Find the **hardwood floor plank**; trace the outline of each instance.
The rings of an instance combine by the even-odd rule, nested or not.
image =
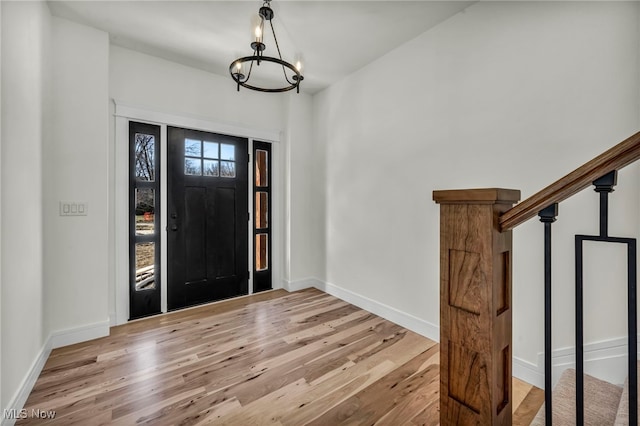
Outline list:
[[[209,425],[223,416],[236,409],[242,408],[237,399],[232,398],[197,414],[194,418],[188,417],[185,418],[178,424],[183,425],[187,425],[200,426]]]
[[[399,401],[384,415],[373,424],[380,425],[389,425],[406,424],[407,420],[419,413],[424,407],[434,403],[437,399],[439,395],[439,374],[435,374],[428,382],[422,384]],[[433,368],[438,369],[439,365]]]
[[[111,329],[111,336],[53,350],[25,405],[25,409],[55,410],[57,416],[46,425],[121,425],[146,424],[163,426],[174,425],[329,425],[364,424],[396,425],[400,424],[437,425],[439,420],[439,348],[436,343],[352,305],[314,289],[292,292],[277,290],[135,321]],[[521,382],[514,381],[514,424],[528,424],[541,404],[540,390]],[[17,425],[44,425],[41,419],[29,418],[18,420]]]
[[[424,366],[424,361],[431,358],[434,353],[438,351],[438,345],[434,345],[406,363],[399,366],[380,380],[360,392],[345,400],[320,416],[308,424],[319,426],[325,424],[374,424],[376,420],[383,417],[409,394],[426,383],[439,380],[439,365]],[[423,366],[427,368],[420,370]]]
[[[376,336],[369,333],[355,343],[345,346],[325,347],[322,355],[319,359],[320,351],[309,353],[291,362],[285,363],[256,374],[241,381],[223,390],[225,394],[235,395],[243,405],[254,401],[284,386],[302,379],[309,383],[308,377],[314,377],[314,375],[328,370],[332,371],[348,362],[347,356],[351,348],[369,344]]]
[[[291,404],[283,407],[279,414],[283,424],[294,424],[289,422],[293,417],[296,424],[303,424],[317,417],[318,412],[322,413],[365,388],[381,378],[376,375],[382,372],[387,373],[394,370],[398,366],[427,348],[434,345],[434,343],[409,331],[406,338],[401,340],[395,345],[382,350],[346,369],[339,375],[323,381],[314,386],[310,386],[304,394],[297,395],[291,400]],[[256,406],[262,401],[258,400]]]
[[[514,412],[513,419],[513,425],[526,426],[530,425],[544,401],[544,392],[542,389],[531,387],[529,392]]]
[[[174,404],[186,401],[206,394],[205,388],[188,388],[188,389],[178,394],[165,399],[160,400],[150,405],[140,406],[139,410],[130,413],[126,416],[118,418],[112,418],[112,425],[117,426],[128,426],[134,424],[145,423],[156,423],[155,421],[160,417],[159,413],[167,412],[172,409]],[[156,424],[162,424],[161,420]]]
[[[531,390],[533,386],[522,381],[514,377],[512,380],[513,385],[512,397],[513,401],[512,403],[514,413]]]

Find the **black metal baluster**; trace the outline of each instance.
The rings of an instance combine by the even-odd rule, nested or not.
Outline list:
[[[541,222],[544,223],[544,265],[545,287],[544,291],[545,295],[545,317],[544,319],[545,329],[545,422],[547,426],[552,426],[552,366],[551,362],[552,348],[551,304],[551,225],[555,221],[558,214],[558,204],[555,203],[542,210],[538,213]]]
[[[608,197],[609,193],[613,192],[613,188],[617,183],[617,171],[613,171],[594,181],[593,184],[595,186],[594,190],[600,194],[600,237],[608,237]]]
[[[576,424],[580,426],[584,424],[584,322],[583,303],[584,299],[583,270],[583,246],[584,236],[575,235],[575,252],[576,256],[575,261],[576,274],[575,287],[575,327],[576,349]],[[594,190],[600,194],[600,217],[599,222],[600,234],[600,238],[604,239],[608,238],[608,194],[613,191],[613,187],[617,182],[617,171],[612,171],[593,182]]]
[[[584,425],[584,346],[583,323],[583,255],[582,244],[584,239],[579,235],[575,235],[575,328],[576,350],[576,425]],[[601,223],[601,231],[602,229],[602,221]]]
[[[628,250],[627,270],[628,281],[627,285],[628,307],[628,360],[629,394],[629,425],[637,426],[638,422],[637,387],[637,321],[636,256],[636,239],[623,239],[609,238],[608,233],[608,194],[613,191],[613,186],[617,185],[617,172],[613,171],[593,182],[596,187],[594,190],[600,194],[600,237],[605,241],[609,241],[626,242]]]
[[[637,425],[637,364],[636,360],[637,346],[637,326],[635,276],[635,240],[632,244],[629,240],[628,244],[628,283],[627,287],[628,299],[628,363],[629,385],[629,395],[630,425]],[[617,183],[617,171],[614,170],[593,182],[596,191],[600,196],[600,237],[606,241],[610,241],[608,234],[608,197],[609,193],[613,192],[613,188]]]
[[[631,426],[638,426],[637,381],[637,287],[636,240],[632,239],[628,244],[628,346],[629,402],[629,417]]]

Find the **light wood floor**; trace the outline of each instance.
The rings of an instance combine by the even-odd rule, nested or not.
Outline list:
[[[202,424],[248,425],[257,424],[294,425],[382,424],[387,425],[438,425],[439,365],[439,344],[315,289],[289,293],[280,290],[160,316],[113,328],[109,337],[53,350],[26,404],[25,409],[56,410],[56,418],[46,423],[63,425]],[[514,423],[528,425],[542,403],[542,391],[514,379]],[[24,419],[16,424],[44,424],[40,419]]]

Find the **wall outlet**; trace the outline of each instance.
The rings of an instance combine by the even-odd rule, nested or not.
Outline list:
[[[59,205],[60,209],[60,216],[84,216],[88,215],[88,202],[66,201],[60,201]]]

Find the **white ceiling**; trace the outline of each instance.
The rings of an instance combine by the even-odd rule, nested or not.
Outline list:
[[[273,22],[284,59],[292,63],[295,56],[302,56],[304,81],[300,88],[309,93],[315,93],[445,20],[469,6],[474,1],[307,1],[275,0],[271,3],[275,13]],[[111,43],[225,76],[229,75],[229,66],[236,57],[251,55],[251,18],[262,4],[260,0],[210,1],[157,1],[151,0],[129,1],[68,1],[54,0],[48,2],[51,11],[55,15],[109,32]],[[269,32],[265,31],[266,54],[276,56],[276,50]]]

